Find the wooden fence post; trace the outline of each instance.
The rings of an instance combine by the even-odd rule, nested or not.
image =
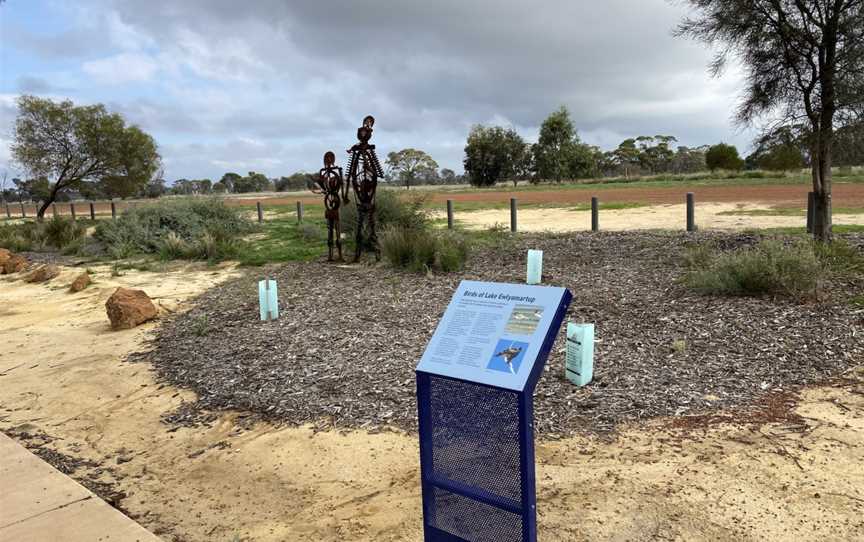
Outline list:
[[[74,221],[76,220],[76,216],[75,207],[74,203],[70,203],[70,211],[72,220]]]
[[[7,217],[7,218],[11,219],[11,212],[10,207],[8,202],[9,201],[5,202],[5,206]]]
[[[598,197],[591,197],[591,227],[593,232],[599,231],[599,202]]]
[[[94,202],[91,201],[89,204],[91,220],[94,220],[95,222],[95,206]]]
[[[116,219],[116,206],[114,200],[112,199],[110,203],[110,204],[112,219]]]
[[[453,200],[448,199],[446,203],[447,207],[447,226],[451,231],[454,227],[454,221]]]
[[[304,210],[302,201],[297,201],[296,203],[297,215],[298,224],[302,223]]]
[[[694,193],[688,192],[686,196],[686,231],[690,232],[694,232],[696,230],[695,221],[695,198]]]
[[[263,212],[262,205],[260,201],[259,200],[256,204],[257,208],[258,221],[259,223],[263,223]]]
[[[22,218],[26,218],[26,212],[25,207],[23,202],[20,202],[21,210],[21,214]]]
[[[806,217],[806,229],[807,233],[813,233],[814,220],[815,200],[816,193],[811,191],[812,192],[808,192],[807,214]]]
[[[511,232],[517,232],[517,202],[516,198],[511,198],[510,201],[511,228]]]

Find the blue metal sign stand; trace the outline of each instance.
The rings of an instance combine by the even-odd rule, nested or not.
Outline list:
[[[425,542],[536,542],[536,510],[533,411],[533,393],[573,296],[565,288],[507,285],[464,281],[459,287],[417,369],[417,387],[424,527]],[[463,351],[474,347],[481,339],[470,334],[479,328],[492,338],[493,350],[484,350],[482,362],[489,351],[493,353],[490,363],[471,364],[467,356],[460,356],[455,368],[441,361],[441,352],[450,346],[438,339],[439,335],[459,336],[459,325],[466,329]],[[516,385],[498,384],[501,378],[510,376],[495,359],[503,354]],[[497,340],[499,334],[510,335],[525,335],[524,342]],[[465,296],[496,297],[507,302],[476,302]],[[533,310],[538,319],[525,329],[525,320]],[[531,305],[514,305],[509,299],[527,300]],[[466,310],[475,316],[474,324],[465,320]],[[488,323],[499,321],[501,325],[493,331]],[[496,318],[495,310],[510,319]],[[465,368],[473,366],[473,374]]]

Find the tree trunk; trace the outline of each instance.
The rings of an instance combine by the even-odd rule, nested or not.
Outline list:
[[[47,210],[50,206],[53,201],[53,198],[43,202],[39,207],[37,211],[37,220],[42,221]]]
[[[815,240],[827,243],[832,241],[832,174],[831,169],[833,136],[823,130],[817,140],[812,169],[813,185],[813,190],[815,194],[813,216],[813,235]]]

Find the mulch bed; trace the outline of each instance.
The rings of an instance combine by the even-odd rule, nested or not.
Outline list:
[[[576,388],[564,377],[564,340],[561,332],[535,395],[535,428],[542,438],[556,438],[580,432],[606,433],[622,423],[662,416],[701,415],[723,409],[745,413],[758,407],[761,398],[834,377],[864,360],[864,312],[844,302],[850,292],[861,291],[861,283],[837,284],[833,297],[806,304],[784,299],[700,297],[676,282],[681,273],[680,256],[688,244],[709,238],[728,248],[755,243],[756,237],[741,234],[641,232],[523,236],[473,255],[466,272],[448,275],[413,275],[374,265],[342,266],[320,262],[291,264],[259,270],[200,295],[192,309],[163,322],[148,351],[131,357],[152,362],[162,380],[197,391],[200,400],[170,416],[172,423],[193,423],[212,410],[239,409],[260,417],[295,424],[311,423],[321,428],[416,429],[414,369],[460,279],[523,283],[527,247],[544,250],[544,283],[568,287],[574,294],[569,320],[596,323],[595,381],[585,388]],[[265,273],[279,281],[281,316],[278,321],[259,322],[256,283]],[[848,239],[862,247],[861,236]]]

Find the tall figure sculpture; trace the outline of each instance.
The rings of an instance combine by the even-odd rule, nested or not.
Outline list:
[[[324,195],[325,215],[328,228],[328,261],[334,261],[333,255],[334,239],[338,254],[338,260],[342,260],[341,228],[340,219],[340,208],[342,203],[348,203],[348,183],[344,181],[342,168],[335,166],[335,154],[331,151],[327,151],[323,157],[324,167],[320,171],[311,188],[313,193]]]
[[[375,153],[375,145],[369,144],[373,131],[374,119],[371,115],[363,119],[363,125],[357,131],[358,143],[352,146],[348,151],[350,155],[348,170],[348,179],[353,188],[357,212],[355,262],[359,260],[364,245],[373,250],[377,260],[380,260],[380,251],[376,235],[375,200],[378,178],[384,175],[383,170]],[[363,230],[365,225],[368,230],[368,237],[364,240]]]

